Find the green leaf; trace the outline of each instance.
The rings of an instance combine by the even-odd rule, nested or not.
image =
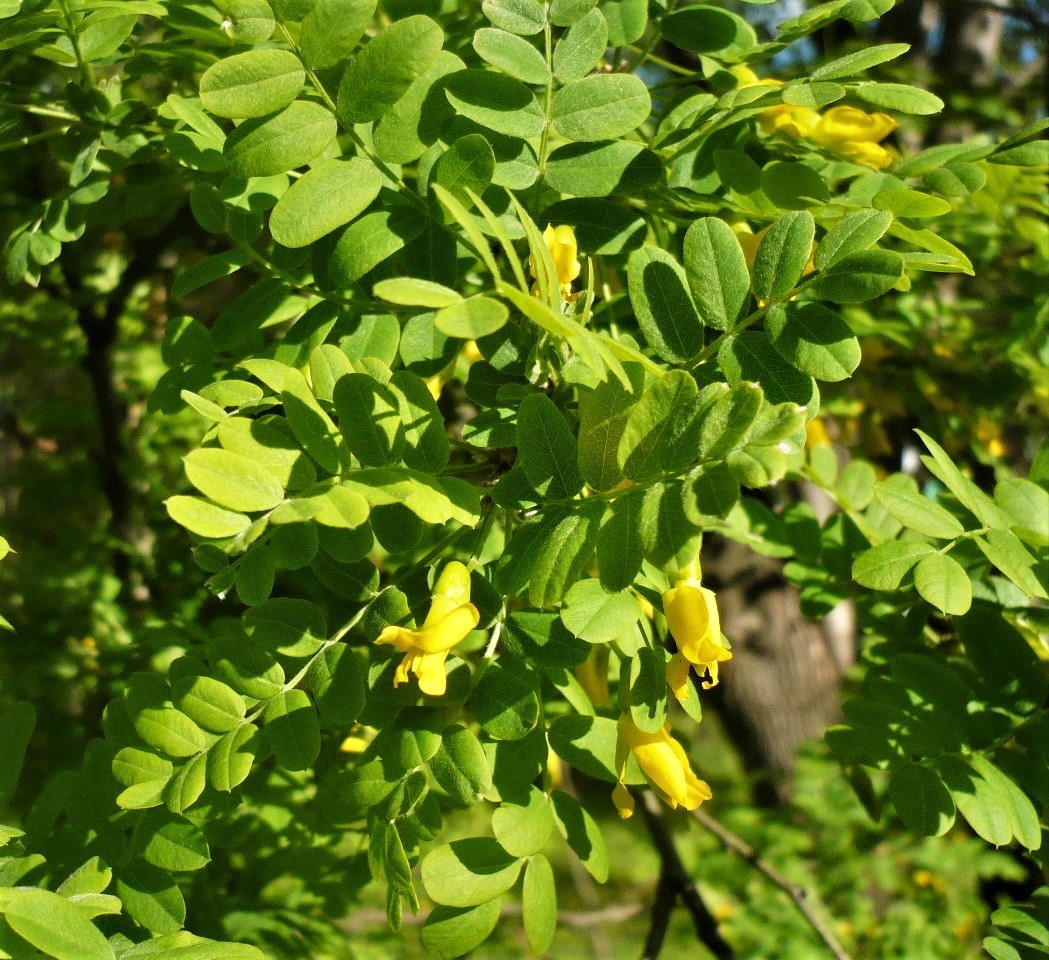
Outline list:
[[[272,509],[284,499],[284,491],[280,483],[268,472],[261,472],[250,459],[217,447],[194,450],[184,458],[186,474],[191,483],[201,492],[220,505],[235,511],[255,512]]]
[[[1001,529],[1009,528],[1008,520],[989,497],[970,480],[964,476],[944,450],[928,435],[920,430],[915,430],[932,456],[922,456],[922,461],[935,476],[944,483],[960,502],[986,526]]]
[[[498,922],[501,910],[501,901],[496,897],[471,908],[456,908],[444,906],[435,907],[422,926],[420,936],[429,956],[436,960],[453,960],[471,951],[488,939]]]
[[[166,783],[175,770],[171,761],[155,754],[132,747],[125,747],[120,750],[113,759],[112,769],[115,778],[123,785],[130,786],[159,780]]]
[[[483,28],[475,32],[472,42],[474,49],[482,59],[511,76],[526,83],[540,85],[548,83],[550,79],[550,69],[547,65],[543,55],[535,46],[515,34],[499,29]]]
[[[519,409],[517,427],[517,443],[519,450],[519,460],[532,487],[546,500],[564,500],[573,497],[584,485],[579,469],[575,437],[563,415],[549,398],[541,394],[533,394],[525,398]]]
[[[257,728],[251,725],[245,725],[221,737],[207,754],[207,779],[215,789],[222,792],[230,792],[250,774],[259,745],[260,738]]]
[[[914,578],[915,586],[922,597],[946,614],[961,615],[967,612],[972,603],[972,586],[968,576],[959,563],[946,554],[934,553],[921,559],[915,569]]]
[[[654,382],[631,409],[619,444],[618,457],[624,475],[637,482],[645,482],[655,479],[677,462],[682,455],[694,458],[699,426],[698,389],[694,379],[683,371],[672,370]]]
[[[492,826],[495,837],[507,852],[516,857],[528,857],[538,853],[546,843],[553,829],[554,823],[550,802],[546,794],[532,786],[524,797],[504,797],[502,802],[493,813]]]
[[[2,904],[4,918],[11,929],[30,944],[56,960],[115,960],[114,951],[100,931],[86,918],[76,904],[57,894],[46,890],[26,887],[15,887],[4,890]]]
[[[404,427],[405,445],[403,453],[404,462],[409,468],[436,475],[441,473],[447,465],[450,457],[450,442],[447,435],[444,418],[424,381],[415,375],[399,369],[391,379],[391,386],[396,388],[400,405],[400,416]]]
[[[421,876],[428,895],[436,902],[445,906],[460,907],[477,906],[503,894],[513,886],[520,873],[521,861],[511,855],[492,838],[475,837],[455,841],[433,849],[422,861]]]
[[[921,560],[935,554],[934,548],[923,541],[890,541],[875,546],[861,554],[853,563],[852,574],[855,581],[861,585],[876,590],[896,590],[907,573]]]
[[[724,10],[695,5],[672,11],[662,19],[659,32],[671,43],[681,49],[696,53],[719,53],[725,57],[737,55],[755,46],[757,41],[754,30],[743,18]]]
[[[627,74],[601,74],[568,83],[555,93],[552,103],[552,121],[555,130],[566,139],[580,141],[593,141],[615,139],[632,131],[647,119],[651,110],[651,99],[648,89],[640,78]]]
[[[368,207],[378,194],[382,183],[382,177],[371,163],[359,158],[337,158],[324,162],[310,170],[293,184],[278,202],[270,217],[270,229],[274,239],[282,245],[293,248],[304,247],[354,219]]]
[[[1001,805],[1009,819],[1012,834],[1026,849],[1034,851],[1041,849],[1042,829],[1038,813],[1031,800],[1018,785],[982,754],[974,753],[968,757],[969,764],[991,787],[1001,799]]]
[[[964,527],[952,514],[936,503],[921,495],[915,490],[894,483],[882,482],[875,486],[874,495],[888,513],[905,526],[923,535],[939,539],[953,539],[964,534]]]
[[[525,139],[540,136],[544,125],[542,110],[532,91],[518,80],[500,73],[479,69],[466,69],[450,76],[445,87],[445,95],[456,111],[479,124],[508,136]]]
[[[892,214],[887,211],[877,210],[864,210],[846,216],[831,228],[819,244],[814,257],[814,264],[818,270],[823,271],[844,258],[868,249],[880,240],[892,223]]]
[[[757,384],[742,382],[730,388],[723,384],[718,384],[716,388],[708,388],[717,398],[704,415],[698,437],[698,457],[709,460],[719,459],[743,445],[764,403],[763,391]]]
[[[206,784],[207,755],[201,754],[192,758],[177,771],[164,792],[164,799],[169,811],[176,813],[181,813],[193,805],[204,791]]]
[[[19,778],[26,751],[36,723],[36,709],[27,701],[15,700],[8,705],[0,716],[0,728],[5,732],[0,741],[0,801],[5,801],[12,796]]]
[[[347,726],[355,722],[365,706],[366,686],[365,670],[360,654],[345,644],[337,643],[326,648],[310,668],[307,679],[321,715],[324,719],[338,726]]]
[[[497,331],[504,326],[509,316],[508,308],[501,302],[485,296],[475,296],[443,308],[435,315],[434,324],[439,331],[447,336],[462,339],[479,339]]]
[[[287,172],[310,162],[326,150],[334,142],[337,126],[335,118],[323,105],[305,101],[296,101],[277,114],[245,121],[233,131],[225,141],[223,152],[226,162],[232,172],[244,177],[266,177]]]
[[[276,696],[267,706],[265,716],[265,736],[279,764],[287,770],[295,771],[309,769],[318,757],[320,749],[320,731],[317,713],[307,693],[300,689],[290,689]]]
[[[685,271],[670,254],[651,244],[647,244],[632,253],[628,262],[628,287],[632,306],[639,325],[648,343],[660,358],[670,363],[681,363],[696,355],[703,346],[703,324],[689,291],[689,284]]]
[[[748,381],[761,384],[768,402],[773,404],[790,403],[798,405],[806,409],[811,418],[819,408],[819,391],[813,378],[799,371],[780,356],[764,333],[757,331],[744,331],[726,341],[719,354],[719,361],[730,384]]]
[[[892,83],[861,83],[854,88],[854,93],[861,99],[875,106],[908,114],[927,115],[939,113],[944,109],[944,103],[941,99],[925,90],[902,84]]]
[[[889,786],[889,795],[898,814],[908,828],[924,836],[942,836],[953,825],[955,818],[955,804],[950,792],[936,771],[920,764],[911,763],[892,771]]]
[[[415,208],[397,205],[389,209],[376,210],[359,217],[339,234],[326,266],[324,280],[333,289],[347,288],[380,264],[395,254],[424,231],[426,221]]]
[[[348,126],[377,120],[407,92],[414,81],[426,71],[440,52],[444,41],[444,35],[439,25],[428,16],[414,15],[396,21],[365,45],[346,70],[339,85],[337,103],[338,117]]]
[[[374,295],[389,302],[401,305],[440,308],[461,302],[463,298],[458,292],[448,287],[430,281],[409,277],[401,277],[379,281],[373,288]]]
[[[565,144],[552,151],[547,164],[546,181],[554,190],[577,197],[603,197],[614,193],[635,194],[658,183],[662,173],[661,163],[657,155],[640,144],[619,140],[609,142]]]
[[[644,34],[648,19],[648,0],[602,0],[601,9],[607,21],[609,30],[608,43],[612,46],[622,46],[635,43]]]
[[[200,728],[187,716],[176,709],[164,707],[145,707],[132,719],[136,733],[149,745],[172,757],[187,757],[203,751],[208,745],[208,738]]]
[[[469,190],[481,195],[491,183],[496,167],[495,155],[489,142],[479,134],[470,134],[456,141],[438,160],[434,167],[433,179],[463,204],[469,204]]]
[[[688,283],[703,323],[717,330],[726,330],[741,318],[750,300],[750,277],[745,256],[735,234],[729,225],[719,218],[709,217],[695,221],[687,230],[684,241],[684,265]]]
[[[668,690],[666,669],[669,656],[665,649],[642,646],[628,663],[627,684],[631,719],[639,729],[652,733],[662,730],[667,723]]]
[[[808,165],[798,162],[785,162],[777,161],[766,166],[761,173],[760,183],[767,197],[780,209],[803,210],[811,206],[826,203],[830,198],[830,191],[825,181]]]
[[[465,68],[463,61],[453,53],[442,50],[424,72],[414,80],[406,93],[388,109],[374,127],[372,135],[374,149],[380,158],[391,163],[406,163],[416,160],[437,141],[442,127],[453,115],[454,111],[443,95],[444,82],[448,76]]]
[[[887,189],[876,193],[872,199],[872,205],[876,210],[887,211],[898,217],[913,218],[934,218],[950,212],[952,208],[951,202],[911,189]]]
[[[135,844],[143,859],[161,869],[175,872],[201,870],[211,859],[209,847],[203,833],[195,824],[184,818],[165,811],[156,810],[143,815],[136,826],[134,837]]]
[[[451,796],[462,804],[472,805],[492,792],[493,786],[488,760],[478,739],[471,731],[463,727],[451,727],[443,733],[439,749],[429,761],[430,769],[437,783]]]
[[[122,869],[117,881],[117,892],[129,917],[155,934],[170,934],[181,929],[186,919],[185,902],[178,886],[168,873],[142,861],[137,861],[129,868]]]
[[[533,35],[541,31],[546,23],[546,6],[538,0],[484,0],[482,7],[484,14],[495,26],[515,34],[526,36]]]
[[[251,50],[216,62],[200,77],[200,99],[206,109],[217,116],[236,119],[262,117],[282,109],[294,100],[304,85],[306,75],[298,57],[287,51],[277,49]]]
[[[1025,532],[1033,533],[1042,540],[1049,540],[1049,491],[1031,481],[1015,477],[1006,477],[996,485],[994,497],[995,503],[1015,524],[1013,530],[1022,538]]]
[[[488,669],[475,689],[470,699],[470,706],[478,722],[487,735],[496,740],[520,740],[534,728],[539,718],[539,702],[533,689],[526,681],[509,670],[496,665]]]
[[[631,631],[640,618],[640,609],[631,595],[624,592],[608,593],[597,579],[584,579],[573,585],[564,598],[560,616],[563,623],[576,636],[592,644],[610,643]]]
[[[581,806],[579,802],[568,794],[560,790],[554,790],[551,795],[554,809],[555,822],[572,850],[589,873],[600,883],[605,883],[608,877],[609,859],[604,838],[597,823],[588,811]]]
[[[766,328],[772,344],[781,356],[800,371],[822,381],[835,382],[849,378],[859,365],[861,358],[859,342],[843,319],[837,314],[817,303],[789,303],[771,309],[766,316]]]
[[[351,374],[341,378],[335,387],[334,404],[339,416],[339,427],[351,452],[366,466],[385,466],[399,461],[404,447],[404,431],[400,416],[400,408],[397,398],[389,388],[365,374]]]
[[[217,433],[220,444],[223,448],[253,460],[257,467],[273,474],[284,487],[290,490],[298,490],[311,484],[316,480],[316,471],[301,447],[294,441],[291,429],[286,420],[275,418],[268,421],[248,419],[244,417],[229,417],[220,424]]]
[[[270,38],[275,29],[276,25],[271,8],[264,0],[231,0],[226,7],[226,23],[224,23],[225,32],[235,41],[247,44],[261,43]]]
[[[632,406],[638,399],[641,391],[631,392],[615,377],[599,382],[597,388],[580,398],[579,465],[585,481],[592,489],[602,492],[614,489],[624,478],[618,462],[618,447]]]
[[[830,80],[849,77],[883,63],[896,59],[909,51],[910,45],[902,43],[874,45],[829,62],[818,67],[809,75],[812,80]]]
[[[1027,550],[1022,543],[1013,533],[1002,530],[990,530],[985,538],[976,536],[975,541],[986,557],[1019,588],[1030,597],[1044,600],[1049,599],[1044,571],[1044,561],[1040,564],[1038,559]]]
[[[591,10],[574,22],[558,41],[554,49],[552,61],[554,74],[562,84],[584,78],[598,64],[605,52],[608,42],[608,26],[603,14],[598,10]]]
[[[588,776],[607,782],[615,782],[618,778],[615,761],[617,730],[616,721],[605,717],[577,716],[569,715],[556,718],[550,725],[548,735],[550,746],[559,757]],[[638,767],[632,760],[627,770],[626,782],[633,784],[645,782]]]
[[[242,697],[220,681],[206,676],[188,676],[175,683],[172,690],[172,699],[178,708],[202,728],[218,733],[226,733],[240,726],[245,714],[245,704]]]
[[[351,53],[357,45],[371,21],[377,5],[376,0],[316,0],[302,22],[298,44],[305,63],[313,69],[321,69],[334,65]]]
[[[1007,845],[1013,838],[1013,820],[1009,793],[1001,790],[998,778],[993,776],[990,780],[981,775],[984,769],[992,766],[976,754],[969,758],[971,765],[955,755],[943,755],[935,759],[934,763],[951,793],[958,810],[976,833],[987,842],[995,846]],[[983,761],[982,770],[975,769],[977,759]]]
[[[794,289],[811,257],[816,224],[808,211],[799,211],[787,215],[774,222],[762,240],[756,255],[753,276],[754,293],[762,300],[783,300]]]
[[[640,491],[619,496],[612,504],[607,518],[597,535],[596,548],[597,560],[601,583],[609,590],[617,591],[624,590],[634,582],[642,564],[641,514],[643,496]]]
[[[886,250],[874,249],[850,255],[835,261],[825,268],[810,289],[814,297],[828,299],[838,303],[859,303],[876,298],[893,289],[904,274],[904,260],[898,253]]]
[[[523,922],[527,939],[532,952],[539,957],[545,954],[552,944],[557,924],[557,895],[553,870],[546,857],[539,855],[531,858],[525,870],[522,893]]]

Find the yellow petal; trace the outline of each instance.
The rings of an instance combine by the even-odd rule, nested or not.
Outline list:
[[[436,622],[429,623],[431,617],[427,617],[428,624],[419,630],[410,632],[412,644],[422,653],[431,654],[448,651],[462,641],[479,623],[479,612],[473,604],[467,603],[451,610]]]
[[[897,124],[894,118],[886,114],[878,113],[870,114],[855,107],[837,106],[824,113],[808,135],[814,142],[825,145],[861,142],[877,143],[894,130]]]
[[[446,692],[447,680],[445,669],[445,662],[448,655],[446,651],[438,653],[422,655],[417,657],[412,669],[418,678],[419,688],[425,694],[431,696],[441,696]]]
[[[682,654],[676,653],[667,664],[666,675],[667,683],[676,698],[680,701],[688,699],[690,695],[690,687],[688,681],[691,664]]]
[[[627,787],[620,781],[613,790],[612,797],[614,803],[622,819],[629,819],[633,814],[635,805],[633,797]]]
[[[693,664],[707,663],[712,657],[718,659],[717,650],[722,649],[719,614],[713,592],[692,581],[687,580],[663,593],[664,611],[670,631],[681,653]]]

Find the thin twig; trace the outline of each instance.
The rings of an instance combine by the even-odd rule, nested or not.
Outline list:
[[[825,922],[812,907],[805,888],[791,882],[774,867],[761,858],[752,846],[732,832],[712,816],[701,810],[696,810],[692,814],[704,827],[717,836],[727,850],[738,855],[771,882],[789,895],[799,911],[837,960],[853,960]]]
[[[666,935],[673,906],[678,898],[690,913],[698,938],[718,960],[736,960],[732,947],[722,937],[715,919],[707,907],[680,857],[659,801],[650,790],[642,792],[642,809],[649,832],[662,863],[660,879],[653,908],[651,927],[642,960],[656,960]]]

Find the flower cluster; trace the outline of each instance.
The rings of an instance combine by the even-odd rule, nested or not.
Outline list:
[[[836,106],[821,114],[811,108],[787,104],[781,104],[762,111],[758,118],[759,127],[768,135],[782,135],[793,139],[808,140],[847,160],[880,170],[889,167],[893,161],[893,156],[880,142],[897,127],[896,119],[884,113],[868,113],[858,108],[849,106]],[[758,78],[748,67],[737,67],[732,70],[742,88],[759,85],[780,86],[782,81]]]
[[[669,632],[679,648],[667,666],[668,685],[680,701],[690,696],[688,677],[693,667],[708,678],[702,685],[706,689],[718,683],[718,665],[732,658],[721,632],[719,615],[714,593],[700,584],[701,573],[698,559],[683,570],[681,575],[663,595],[663,604]],[[670,806],[694,810],[712,795],[709,786],[696,775],[682,746],[670,735],[669,724],[654,732],[641,730],[625,712],[619,719],[617,729],[616,768],[618,781],[613,793],[613,800],[622,817],[627,818],[633,814],[634,801],[625,783],[628,762],[632,754],[653,790]]]
[[[421,627],[413,630],[397,626],[387,626],[375,641],[379,644],[390,644],[405,655],[395,674],[394,686],[408,682],[413,672],[418,679],[420,691],[431,696],[442,696],[446,690],[445,662],[450,651],[476,627],[480,618],[479,611],[470,601],[470,572],[461,562],[451,561],[445,565],[436,583],[430,609]]]

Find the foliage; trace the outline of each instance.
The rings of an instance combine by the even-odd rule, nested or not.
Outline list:
[[[358,0],[12,0],[0,3],[0,149],[7,151],[4,331],[14,344],[3,366],[40,390],[14,418],[23,442],[16,481],[32,507],[6,533],[36,578],[3,608],[20,634],[46,615],[48,645],[0,658],[0,802],[0,958],[368,957],[339,925],[376,892],[393,931],[422,910],[421,945],[437,960],[507,937],[506,904],[520,896],[524,942],[540,956],[554,945],[570,856],[596,882],[643,883],[618,855],[633,837],[606,815],[647,783],[670,805],[693,809],[712,793],[737,800],[734,823],[774,856],[820,866],[821,896],[854,918],[837,933],[862,957],[890,957],[884,926],[916,956],[957,956],[981,936],[977,882],[1022,879],[1017,859],[985,849],[1008,846],[1045,880],[1049,456],[1036,435],[1046,410],[1045,122],[910,152],[885,145],[895,130],[920,131],[945,105],[899,72],[906,44],[859,45],[783,81],[764,75],[791,44],[841,22],[861,29],[894,6],[892,0],[829,0],[783,22],[772,40],[724,5],[600,0],[487,0],[479,5]],[[720,535],[780,560],[812,619],[853,601],[864,645],[849,701],[826,739],[865,812],[823,758],[806,760],[793,808],[760,823],[737,770],[691,747],[714,681],[734,666],[713,604],[674,615],[674,591],[699,592],[702,538]],[[694,834],[685,836],[720,891],[725,932],[749,956],[812,956],[812,936],[784,904],[750,906],[753,877]],[[41,789],[19,776],[39,708],[46,737],[58,730],[57,676],[106,707],[56,750]],[[1027,905],[998,909],[987,949],[1003,959],[1045,943],[1044,886]],[[876,884],[902,906],[886,911],[861,894],[879,843],[894,851]],[[797,492],[803,483],[824,491],[837,508],[823,521]],[[998,327],[973,322],[973,305],[1003,313]],[[88,499],[77,494],[90,463],[102,478]],[[118,427],[127,410],[145,427],[132,441]],[[938,923],[939,902],[910,888],[944,894],[952,928]],[[1012,437],[994,426],[1019,408]]]

